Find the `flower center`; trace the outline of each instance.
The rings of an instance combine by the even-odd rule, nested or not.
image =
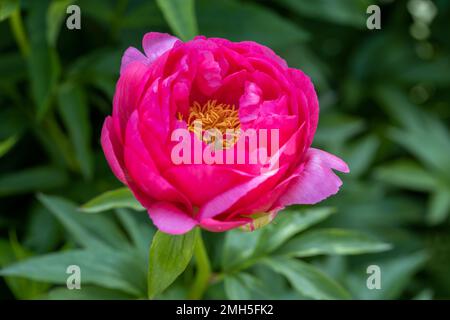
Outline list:
[[[195,133],[197,137],[209,144],[217,141],[218,134],[220,135],[221,145],[222,148],[229,148],[236,142],[239,135],[240,123],[238,112],[234,105],[220,103],[218,105],[216,100],[210,100],[202,105],[195,101],[190,108],[190,112],[187,120],[188,130]],[[178,115],[179,120],[183,119],[180,113]],[[204,134],[207,130],[211,134]]]

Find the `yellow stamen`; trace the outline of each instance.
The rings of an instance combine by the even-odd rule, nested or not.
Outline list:
[[[235,144],[239,136],[240,122],[238,112],[234,105],[226,104],[217,104],[217,100],[208,100],[203,106],[197,102],[194,102],[190,108],[190,112],[187,121],[188,129],[202,139],[207,143],[213,143],[216,137],[205,137],[204,132],[210,130],[218,130],[223,136],[226,134],[228,135],[222,139],[224,148],[228,148]],[[196,129],[201,125],[201,132],[196,132]],[[182,115],[178,112],[178,119],[182,120]]]

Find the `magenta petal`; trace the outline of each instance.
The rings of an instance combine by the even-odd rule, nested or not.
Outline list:
[[[250,179],[249,175],[240,172],[223,166],[223,165],[216,166],[210,165],[203,165],[187,164],[185,165],[177,165],[163,172],[165,177],[177,190],[179,190],[191,201],[193,205],[201,206],[211,199],[231,188],[237,185],[241,184]]]
[[[127,122],[131,114],[138,107],[142,95],[145,91],[150,73],[148,67],[140,62],[132,61],[124,68],[117,84],[113,102],[113,118],[115,131],[120,140],[122,142]]]
[[[336,194],[342,184],[341,180],[331,169],[335,169],[342,172],[348,173],[349,169],[345,162],[335,156],[321,150],[310,148],[306,154],[304,167],[297,177],[293,179],[285,192],[278,201],[280,205],[285,206],[295,204],[314,204],[319,202],[332,195]]]
[[[232,188],[226,191],[207,202],[199,211],[198,216],[201,220],[214,217],[224,212],[230,208],[244,196],[262,184],[279,171],[277,170],[272,170],[254,178],[249,181]]]
[[[215,219],[209,218],[205,219],[200,222],[200,226],[205,229],[214,232],[221,232],[236,228],[252,222],[252,218],[242,218],[231,221],[220,221]]]
[[[259,109],[258,107],[261,100],[262,92],[258,85],[252,82],[248,81],[245,84],[245,89],[244,94],[240,97],[239,102],[239,118],[242,123],[252,121],[258,118]]]
[[[114,147],[114,141],[113,143],[114,135],[114,130],[111,129],[113,124],[111,115],[105,119],[101,134],[101,144],[107,161],[116,177],[123,183],[126,184],[125,174],[123,170],[118,156]]]
[[[307,140],[305,145],[309,147],[311,145],[317,127],[319,115],[319,104],[317,95],[314,86],[309,77],[299,70],[290,68],[289,71],[298,88],[302,88],[301,93],[302,99],[304,103],[306,103],[307,107],[305,111],[308,117],[307,133]]]
[[[148,64],[148,60],[144,54],[142,53],[137,49],[133,47],[129,47],[125,52],[123,56],[122,57],[121,63],[120,74],[122,74],[127,66],[131,63],[135,61],[139,61],[145,64]]]
[[[211,52],[205,52],[200,55],[199,58],[201,62],[199,64],[199,68],[197,78],[197,83],[200,91],[207,96],[211,95],[220,87],[222,83],[221,70],[219,63],[215,59]]]
[[[279,167],[277,164],[278,160],[283,163],[294,156],[297,150],[296,147],[296,143],[301,133],[301,128],[299,128],[295,134],[290,139],[290,140],[281,147],[276,154],[271,157],[267,170],[261,173],[250,180],[234,187],[222,193],[209,201],[200,208],[198,215],[199,219],[205,219],[214,217],[228,210],[237,204],[241,207],[245,207],[253,203],[257,202],[257,197],[262,198],[261,194],[272,191],[278,179],[287,171],[287,165]],[[235,215],[239,215],[238,211]]]
[[[150,63],[151,63],[173,47],[176,42],[181,40],[177,38],[168,34],[155,32],[151,32],[146,34],[145,33],[142,43],[143,48],[146,55]]]
[[[139,120],[137,111],[135,111],[130,118],[127,128],[126,133],[124,157],[129,176],[134,183],[147,195],[152,199],[168,202],[177,202],[183,205],[189,210],[191,210],[190,202],[161,175],[153,160],[150,156],[143,143],[138,127]]]
[[[151,219],[158,229],[166,233],[177,235],[178,234],[183,234],[189,231],[197,225],[197,221],[181,210],[172,204],[165,202],[159,202],[154,204],[148,208],[148,212]]]

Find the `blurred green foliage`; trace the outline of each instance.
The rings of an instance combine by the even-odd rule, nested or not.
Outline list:
[[[447,35],[450,5],[447,0],[372,1],[362,0],[97,0],[0,0],[0,264],[1,270],[0,295],[1,299],[66,298],[141,298],[147,295],[148,248],[155,230],[140,207],[120,185],[109,170],[99,144],[100,129],[105,115],[109,114],[122,52],[129,46],[139,47],[143,33],[150,31],[170,32],[187,41],[196,34],[239,40],[252,40],[270,46],[293,67],[302,69],[311,76],[319,94],[321,117],[314,145],[340,156],[349,163],[352,172],[345,176],[342,191],[324,204],[337,212],[324,207],[309,209],[295,207],[281,214],[274,223],[251,234],[235,230],[225,234],[203,233],[214,273],[205,298],[286,298],[425,299],[450,298],[450,136],[448,126],[450,115],[450,39]],[[185,298],[194,277],[193,263],[159,298]],[[65,269],[70,264],[79,264],[83,271],[83,290],[67,290]],[[65,27],[66,7],[76,3],[82,10],[81,30],[69,30]],[[382,14],[381,30],[367,30],[366,25],[366,7],[374,3],[380,5]],[[380,265],[382,273],[382,290],[368,290],[366,267],[372,264]]]

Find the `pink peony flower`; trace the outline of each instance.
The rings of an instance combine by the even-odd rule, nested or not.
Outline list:
[[[314,204],[338,192],[342,183],[332,170],[350,172],[347,166],[340,158],[311,147],[318,121],[319,107],[316,92],[309,78],[302,71],[289,68],[286,62],[265,46],[249,41],[235,43],[225,39],[198,37],[185,43],[168,34],[148,33],[143,38],[144,54],[131,46],[124,54],[114,99],[112,116],[108,116],[103,125],[101,141],[106,158],[116,177],[128,187],[147,210],[154,223],[161,231],[172,234],[182,234],[197,226],[212,231],[224,231],[242,226],[253,229],[272,220],[280,209],[293,204]],[[266,142],[267,160],[251,164],[248,154],[243,163],[181,163],[173,160],[174,149],[179,141],[174,141],[173,134],[177,129],[187,129],[190,145],[179,155],[189,158],[188,151],[202,151],[222,159],[227,151],[237,152],[239,147],[251,154],[250,142],[239,144],[245,138],[241,133],[253,128],[259,136],[263,130],[277,129],[277,141]],[[202,134],[208,129],[217,129],[224,137],[223,148],[213,148],[212,138],[207,139]],[[237,134],[227,141],[226,129],[236,130]],[[201,132],[193,128],[195,123],[202,124]],[[200,149],[190,146],[199,145]]]

